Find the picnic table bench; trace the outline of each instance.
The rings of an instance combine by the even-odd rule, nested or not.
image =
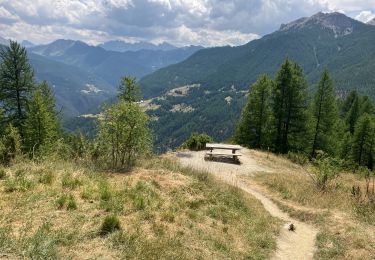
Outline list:
[[[237,153],[236,152],[242,149],[242,147],[238,145],[221,144],[213,143],[207,143],[206,146],[206,150],[210,150],[206,152],[206,156],[207,156],[211,159],[216,156],[217,157],[225,157],[229,156],[233,158],[234,161],[238,162],[238,157],[242,155]],[[220,150],[231,150],[232,152],[233,153],[215,152],[214,151],[215,149]]]

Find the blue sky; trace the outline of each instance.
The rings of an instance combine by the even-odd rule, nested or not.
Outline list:
[[[320,11],[327,12],[337,11],[342,12],[351,17],[365,22],[375,17],[375,0],[0,0],[0,36],[17,40],[22,40],[26,39],[36,43],[46,43],[61,38],[67,39],[82,40],[92,44],[100,43],[107,40],[118,39],[130,42],[149,41],[156,43],[166,41],[179,46],[191,44],[209,46],[228,45],[238,45],[260,37],[278,29],[281,23],[286,23],[301,17],[310,16]]]

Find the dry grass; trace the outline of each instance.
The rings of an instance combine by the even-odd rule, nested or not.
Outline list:
[[[291,216],[316,225],[320,231],[317,238],[317,246],[318,250],[315,256],[316,259],[375,259],[375,211],[369,208],[364,209],[360,207],[351,193],[352,186],[355,185],[364,188],[365,183],[363,179],[353,174],[343,173],[334,181],[330,185],[328,189],[324,192],[318,190],[307,173],[306,169],[292,163],[284,157],[264,153],[257,151],[252,151],[255,160],[267,167],[273,169],[273,173],[260,173],[252,177],[245,177],[248,181],[258,183],[260,189],[269,194],[270,196],[281,208],[290,213]]]
[[[116,174],[100,173],[68,163],[41,164],[27,163],[20,163],[5,169],[6,177],[0,180],[0,255],[10,258],[55,259],[57,258],[102,259],[134,258],[139,259],[199,258],[220,259],[226,258],[237,259],[245,258],[264,259],[275,249],[275,239],[279,225],[278,221],[268,215],[259,202],[246,196],[238,190],[215,182],[208,175],[181,168],[169,160],[154,159],[129,174]],[[115,216],[120,221],[120,225],[104,235],[101,229],[104,219],[109,216]]]

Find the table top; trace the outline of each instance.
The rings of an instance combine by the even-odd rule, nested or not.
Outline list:
[[[222,149],[239,150],[243,148],[239,145],[222,144],[218,143],[207,143],[206,146],[206,148],[217,149]]]

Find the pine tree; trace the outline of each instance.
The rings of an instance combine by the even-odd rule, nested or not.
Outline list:
[[[122,78],[121,77],[121,82],[118,91],[118,98],[125,101],[126,102],[136,102],[140,100],[140,88],[136,82],[136,78],[127,76]]]
[[[346,124],[347,122],[349,132],[352,134],[354,133],[355,127],[357,121],[360,116],[360,99],[358,95],[356,96],[355,96],[351,106],[346,116]]]
[[[346,98],[341,107],[341,115],[346,116],[346,115],[349,111],[352,106],[353,103],[356,98],[358,98],[358,92],[356,90],[352,90]]]
[[[272,82],[266,75],[262,75],[251,87],[247,103],[243,110],[240,121],[237,127],[235,138],[238,143],[253,148],[267,148],[270,144],[270,128],[272,111],[270,104],[271,91],[272,87]]]
[[[297,64],[293,63],[286,59],[278,71],[275,81],[273,95],[273,111],[275,118],[275,152],[288,153],[289,150],[299,150],[304,149],[307,130],[307,84],[304,78],[302,70]]]
[[[315,94],[312,111],[313,119],[314,134],[312,148],[311,157],[315,157],[317,150],[322,150],[332,155],[334,151],[335,139],[335,126],[337,122],[338,118],[338,112],[336,103],[333,83],[331,79],[327,70],[325,70],[322,75]]]
[[[26,147],[29,152],[33,152],[38,151],[40,147],[44,146],[44,148],[48,148],[45,146],[51,145],[58,136],[60,127],[59,120],[57,114],[55,110],[55,100],[52,92],[46,82],[42,82],[44,83],[39,84],[37,88],[32,95],[32,97],[28,104],[27,113],[27,117],[25,123],[25,139]]]
[[[374,166],[374,162],[375,130],[375,117],[367,114],[363,114],[358,120],[355,127],[355,131],[353,137],[352,155],[353,159],[358,165],[362,166],[366,166],[372,170]]]
[[[374,105],[368,96],[364,96],[361,101],[360,108],[360,115],[365,114],[363,113],[371,114],[375,114],[375,109]]]
[[[0,50],[0,57],[2,61],[0,68],[0,97],[2,101],[1,104],[5,112],[5,117],[6,123],[12,123],[14,127],[17,127],[22,137],[24,132],[23,129],[26,116],[26,110],[28,101],[34,85],[32,68],[28,62],[26,49],[16,42],[10,40],[10,46]]]

